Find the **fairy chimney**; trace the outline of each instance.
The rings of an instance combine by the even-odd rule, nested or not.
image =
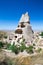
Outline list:
[[[15,31],[15,36],[16,38],[23,37],[24,38],[26,42],[32,42],[33,38],[33,31],[30,24],[30,18],[28,14],[28,12],[27,12],[21,16],[18,26]]]

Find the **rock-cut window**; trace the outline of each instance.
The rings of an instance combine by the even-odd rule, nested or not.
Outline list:
[[[24,22],[21,22],[21,28],[24,28],[25,27]]]
[[[22,34],[23,30],[22,32],[22,29],[19,29],[15,30],[15,33],[20,34]]]

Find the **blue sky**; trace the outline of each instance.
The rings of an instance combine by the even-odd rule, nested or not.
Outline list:
[[[28,12],[30,17],[31,27],[32,25],[33,30],[43,30],[43,0],[0,0],[0,30],[15,30],[15,29],[17,26],[19,22],[18,22],[20,18],[23,13]]]

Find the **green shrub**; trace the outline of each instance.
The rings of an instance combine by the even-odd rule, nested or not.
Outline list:
[[[22,42],[20,47],[19,48],[19,49],[22,53],[26,48],[25,44]]]
[[[8,50],[11,45],[10,43],[6,45],[8,46],[6,47]]]
[[[8,43],[7,49],[9,50],[13,50],[11,51],[16,53],[14,54],[18,54],[19,52],[19,51],[18,47],[14,44],[13,45],[9,44]]]
[[[5,40],[7,37],[8,36],[4,36]]]
[[[14,51],[16,55],[17,54],[19,53],[18,47],[15,45],[12,45],[11,47],[13,53]]]
[[[41,34],[38,34],[43,37],[43,33],[42,31]]]
[[[35,46],[34,42],[33,45],[34,46]]]
[[[4,44],[5,43],[0,42],[0,48],[2,48]]]
[[[37,51],[40,52],[41,52],[42,49],[40,48],[39,47]]]
[[[22,42],[25,42],[25,40],[24,38]]]
[[[33,53],[33,46],[28,46],[30,47],[27,47],[26,51],[28,52],[26,53]]]

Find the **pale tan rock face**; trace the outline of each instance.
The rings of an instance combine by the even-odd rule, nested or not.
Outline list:
[[[30,25],[28,24],[24,29],[23,31],[24,37],[26,40],[27,41],[29,42],[29,40],[32,41],[33,33]]]
[[[17,32],[21,32],[19,34],[21,33],[26,41],[27,42],[31,42],[33,39],[33,31],[30,25],[30,19],[28,13],[27,12],[21,16],[18,26],[15,31],[17,31],[14,33],[17,34],[19,33],[15,33]],[[18,37],[17,36],[17,38],[18,38]]]
[[[26,12],[26,13],[22,15],[19,22],[28,22],[30,18],[29,19],[28,12]]]

